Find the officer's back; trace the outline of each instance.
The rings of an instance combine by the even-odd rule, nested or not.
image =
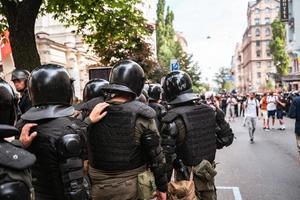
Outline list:
[[[114,66],[111,73],[109,84],[102,89],[109,93],[110,96],[107,102],[111,105],[106,109],[107,113],[105,118],[89,127],[88,136],[88,152],[90,165],[89,170],[89,174],[92,184],[92,193],[95,200],[116,199],[128,199],[133,200],[138,198],[138,189],[137,180],[138,174],[142,173],[146,171],[146,166],[148,163],[154,174],[156,185],[161,194],[166,191],[166,185],[167,181],[164,172],[165,162],[159,142],[159,138],[155,122],[155,111],[146,105],[135,100],[141,93],[143,88],[145,79],[143,70],[138,64],[132,61],[121,61]]]
[[[71,105],[73,95],[72,82],[67,71],[62,66],[47,64],[35,69],[32,73],[29,79],[29,90],[33,105],[34,106],[21,116],[22,121],[18,122],[21,126],[25,122],[36,123],[37,136],[28,149],[37,156],[37,161],[32,168],[33,178],[33,183],[36,193],[36,199],[41,200],[85,199],[86,199],[83,187],[83,150],[85,140],[84,135],[84,124],[70,116],[74,113],[74,109]]]
[[[162,145],[167,158],[168,168],[167,168],[170,179],[174,167],[177,171],[186,173],[176,173],[176,180],[189,179],[190,172],[194,174],[194,178],[196,194],[199,199],[216,200],[216,190],[214,184],[214,177],[216,174],[214,161],[217,148],[230,145],[233,139],[233,135],[228,123],[224,120],[224,115],[219,115],[220,110],[215,110],[210,106],[198,102],[199,99],[197,95],[193,93],[192,86],[192,81],[190,77],[187,73],[180,71],[169,72],[164,81],[163,86],[166,99],[168,103],[171,107],[163,119],[162,136]],[[184,165],[188,169],[184,171]],[[179,170],[175,168],[180,167]]]

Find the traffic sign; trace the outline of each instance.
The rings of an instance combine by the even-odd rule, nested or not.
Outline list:
[[[180,70],[180,65],[178,60],[176,59],[171,59],[170,62],[170,71],[175,71]]]

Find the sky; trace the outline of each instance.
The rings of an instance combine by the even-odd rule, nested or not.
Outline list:
[[[248,0],[167,0],[167,5],[169,5],[173,11],[175,16],[174,22],[175,30],[183,33],[188,43],[188,53],[194,54],[194,61],[199,62],[202,74],[202,80],[212,83],[215,74],[220,67],[230,67],[232,55],[233,55],[237,42],[241,42],[242,37],[247,25],[247,10]]]

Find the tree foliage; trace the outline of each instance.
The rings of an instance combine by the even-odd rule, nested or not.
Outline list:
[[[140,0],[117,0],[113,1],[109,0],[87,0],[83,1],[79,0],[49,0],[45,1],[39,0],[24,0],[20,1],[14,0],[0,0],[1,4],[1,13],[8,19],[8,13],[10,13],[18,18],[20,12],[16,12],[12,9],[18,9],[25,12],[29,5],[34,5],[39,8],[37,13],[44,14],[50,13],[56,19],[68,26],[74,26],[77,33],[83,35],[84,40],[90,45],[99,57],[102,64],[105,65],[111,65],[120,59],[129,58],[141,63],[146,70],[150,70],[150,68],[156,65],[151,52],[151,48],[150,44],[146,42],[145,38],[153,33],[153,27],[148,25],[141,11],[137,8],[137,4],[140,3]],[[7,20],[10,27],[13,26],[16,22]],[[13,7],[4,6],[7,4],[15,5]],[[34,26],[28,31],[34,32]],[[13,51],[18,51],[18,49],[13,48]],[[36,16],[33,16],[35,23]]]
[[[156,27],[157,49],[157,56],[160,70],[164,72],[168,72],[169,68],[170,60],[177,58],[179,61],[182,55],[182,50],[180,45],[176,40],[175,42],[175,37],[176,33],[173,25],[174,15],[173,11],[168,6],[165,13],[165,4],[166,4],[165,0],[159,0],[157,6],[157,16]]]
[[[266,82],[264,86],[265,89],[268,90],[272,91],[275,90],[275,84],[274,80],[269,79],[267,80],[266,81]]]
[[[174,18],[174,14],[172,10],[168,6],[165,10],[166,4],[166,0],[159,0],[157,6],[157,13],[156,30],[157,52],[157,56],[159,65],[156,69],[152,74],[151,78],[159,81],[161,77],[167,74],[169,70],[170,60],[172,59],[176,59],[179,61],[180,69],[189,73],[193,81],[194,88],[200,88],[200,75],[201,75],[198,63],[196,63],[192,60],[193,56],[188,54],[182,48],[181,44],[176,39],[176,32],[173,25]]]
[[[219,90],[226,90],[228,89],[230,85],[228,83],[229,78],[230,74],[230,70],[229,68],[221,67],[217,73],[215,74],[215,78],[214,80],[217,84],[219,86]]]
[[[285,50],[286,40],[286,36],[285,25],[279,19],[275,19],[272,24],[272,40],[269,47],[270,47],[270,51],[272,55],[274,63],[279,74],[280,75],[287,75],[289,71],[289,66],[290,62],[289,57],[286,51]]]

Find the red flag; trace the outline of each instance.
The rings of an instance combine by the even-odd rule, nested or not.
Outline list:
[[[3,36],[1,38],[1,52],[2,60],[5,60],[6,59],[8,55],[10,55],[12,51],[11,48],[9,38],[9,32],[7,29],[5,32],[4,30]]]

